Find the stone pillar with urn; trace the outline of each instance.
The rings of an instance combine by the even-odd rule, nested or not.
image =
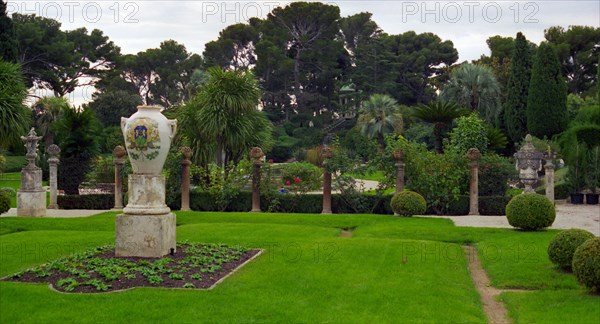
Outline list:
[[[331,148],[325,145],[322,150],[323,162],[323,203],[322,214],[332,214],[332,198],[331,194],[332,188],[332,176],[330,170],[328,170],[328,165],[330,162],[330,160],[333,156],[333,152]]]
[[[129,158],[134,172],[128,176],[128,205],[122,209],[124,213],[116,216],[116,239],[115,256],[150,257],[161,257],[169,253],[175,253],[176,247],[176,217],[165,203],[166,190],[165,177],[161,172],[169,151],[172,139],[177,129],[177,120],[168,120],[161,112],[161,107],[155,106],[138,106],[138,111],[129,118],[121,118],[121,125]]]
[[[182,160],[181,164],[182,168],[182,175],[181,198],[181,211],[190,211],[190,169],[192,152],[191,148],[187,147],[181,147],[180,151],[182,155]]]
[[[25,142],[25,146],[27,150],[26,156],[28,163],[21,171],[21,187],[17,193],[17,216],[34,217],[41,217],[46,216],[46,192],[42,186],[42,169],[35,165],[35,160],[37,156],[37,151],[38,143],[42,136],[37,136],[34,128],[31,129],[27,136],[21,136],[21,139]]]
[[[470,202],[469,215],[479,215],[478,192],[478,160],[481,156],[480,151],[476,148],[472,148],[467,151],[466,155],[470,162],[469,164],[470,170]]]
[[[60,162],[59,160],[60,148],[56,145],[52,143],[46,150],[50,157],[48,158],[49,170],[49,179],[50,195],[50,199],[48,209],[58,209],[59,207],[57,203],[57,167]]]
[[[260,183],[261,167],[264,155],[262,149],[258,147],[253,147],[250,153],[250,157],[252,161],[253,166],[252,183],[252,207],[251,212],[261,212],[260,201],[260,189],[259,187]]]
[[[114,181],[115,186],[114,195],[114,205],[113,210],[122,210],[124,206],[123,205],[122,175],[122,170],[124,162],[124,158],[127,153],[124,147],[118,144],[113,150],[114,162]]]

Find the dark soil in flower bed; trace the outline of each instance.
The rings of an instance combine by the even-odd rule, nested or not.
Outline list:
[[[34,268],[29,269],[6,278],[3,280],[23,282],[49,282],[57,290],[65,292],[95,293],[100,292],[114,291],[137,287],[200,288],[204,289],[210,287],[244,263],[258,254],[261,250],[250,250],[244,247],[236,246],[231,247],[219,244],[203,244],[186,242],[177,244],[177,252],[162,258],[114,257],[114,246],[103,246],[90,251],[56,260]]]

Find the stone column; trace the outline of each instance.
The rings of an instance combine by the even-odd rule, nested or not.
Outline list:
[[[42,169],[35,165],[35,160],[37,156],[37,150],[38,142],[42,137],[37,135],[33,127],[27,136],[20,136],[25,143],[27,150],[26,157],[28,161],[28,165],[23,168],[21,172],[21,187],[17,194],[17,216],[41,217],[46,215],[46,192],[42,187]]]
[[[262,161],[264,154],[261,148],[257,147],[253,147],[250,153],[250,158],[251,156],[253,166],[252,185],[252,207],[251,212],[261,212],[260,201],[260,190],[259,186],[260,182],[260,172]]]
[[[192,150],[188,147],[182,147],[180,150],[182,154],[182,160],[181,164],[182,168],[182,176],[181,199],[181,209],[179,210],[186,211],[190,211],[190,167],[191,163],[190,159],[192,155]]]
[[[470,168],[470,206],[469,215],[479,215],[478,204],[478,160],[481,156],[480,151],[476,148],[472,148],[467,151],[466,157],[470,160],[469,166]]]
[[[404,190],[404,169],[405,165],[403,161],[404,154],[403,150],[398,149],[393,152],[393,156],[396,161],[396,169],[397,167],[396,174],[396,191],[394,192],[398,193]]]
[[[544,166],[545,170],[546,184],[546,196],[553,204],[555,201],[554,189],[555,167],[552,162],[554,155],[549,149],[546,156],[546,163]]]
[[[57,166],[60,162],[58,157],[60,152],[60,148],[56,145],[52,143],[46,150],[50,157],[48,158],[49,170],[50,199],[48,209],[58,209],[59,207],[57,203]]]
[[[127,154],[125,149],[122,146],[118,145],[113,149],[114,163],[114,179],[115,183],[114,198],[114,206],[113,210],[119,210],[123,209],[123,202],[122,181],[122,177],[121,175],[124,162],[124,156]]]
[[[328,169],[328,165],[329,161],[333,154],[331,148],[324,146],[322,150],[322,154],[324,159],[323,164],[323,203],[322,214],[332,214],[332,199],[331,195],[332,179],[332,175]]]

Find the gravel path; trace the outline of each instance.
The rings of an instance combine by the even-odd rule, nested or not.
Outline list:
[[[73,210],[51,209],[47,209],[45,218],[68,218],[87,217],[95,215],[101,213],[106,212],[111,210]],[[0,217],[17,217],[17,209],[12,207],[9,211],[1,215]]]
[[[591,232],[600,237],[600,205],[576,205],[568,204],[563,201],[557,201],[556,207],[557,215],[554,224],[549,228],[558,229],[564,229],[577,228],[586,230]],[[511,228],[505,216],[423,216],[426,217],[432,217],[447,218],[452,220],[456,226],[473,227],[484,227]]]

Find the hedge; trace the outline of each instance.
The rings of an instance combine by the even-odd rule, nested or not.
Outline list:
[[[91,194],[89,195],[61,195],[57,196],[57,202],[60,209],[89,209],[106,210],[110,209],[114,207],[114,194]]]
[[[370,194],[363,194],[360,196],[361,206],[352,206],[344,200],[342,195],[338,194],[332,194],[332,211],[335,213],[345,214],[362,213],[385,214],[393,214],[390,205],[391,199],[393,195],[378,196]],[[273,211],[285,213],[321,213],[322,209],[322,194],[308,194],[297,196],[293,194],[281,194],[276,197],[279,202],[277,208]],[[481,196],[479,199],[479,210],[481,215],[505,215],[505,206],[511,198],[500,196]],[[212,197],[207,192],[193,191],[190,194],[190,209],[197,211],[217,211],[217,207]],[[248,212],[251,208],[251,192],[244,191],[239,193],[238,197],[229,204],[225,210],[229,212]],[[449,215],[467,215],[469,211],[469,196],[459,196],[458,200],[451,202],[446,214]],[[261,208],[264,212],[268,209],[269,203],[265,197],[261,195]],[[436,214],[432,210],[428,209],[425,214]]]

